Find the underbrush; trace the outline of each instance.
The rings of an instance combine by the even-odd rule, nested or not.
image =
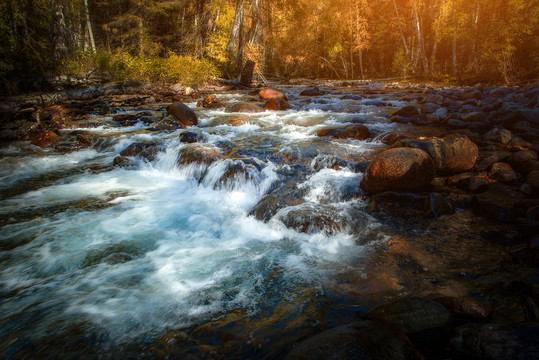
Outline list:
[[[196,59],[192,57],[178,55],[171,53],[164,57],[153,57],[135,56],[125,51],[114,52],[102,51],[80,51],[71,59],[66,62],[65,67],[65,71],[69,73],[76,73],[94,71],[110,72],[114,80],[119,81],[127,81],[131,80],[149,82],[165,83],[166,84],[179,83],[185,86],[195,87],[200,84],[208,82],[213,78],[219,76],[219,72],[214,64],[208,60],[204,59]]]

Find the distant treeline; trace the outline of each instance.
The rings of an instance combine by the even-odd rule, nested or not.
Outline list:
[[[9,80],[17,78],[45,76],[72,71],[108,70],[118,77],[143,79],[151,81],[175,81],[203,81],[212,76],[236,77],[247,60],[256,62],[255,73],[273,76],[294,77],[317,77],[343,79],[377,78],[391,76],[464,81],[491,81],[513,83],[522,80],[537,80],[539,73],[539,0],[144,0],[1,0],[0,8],[0,79]],[[189,71],[189,64],[201,75],[184,80],[177,72]],[[184,63],[167,74],[175,59]]]

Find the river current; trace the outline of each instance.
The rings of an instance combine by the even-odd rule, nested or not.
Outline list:
[[[432,291],[464,295],[471,290],[469,274],[497,267],[500,249],[485,247],[472,226],[473,216],[461,210],[451,217],[451,227],[443,220],[415,223],[372,214],[359,187],[363,168],[384,145],[378,139],[386,132],[402,130],[403,125],[391,123],[385,114],[408,103],[405,94],[359,96],[347,88],[332,88],[330,94],[312,98],[299,97],[300,87],[286,87],[292,110],[254,114],[228,114],[220,110],[197,109],[199,125],[188,130],[200,136],[199,144],[224,156],[210,165],[178,161],[185,146],[179,135],[187,130],[166,133],[146,131],[143,122],[129,127],[112,126],[112,116],[88,114],[83,119],[106,124],[83,130],[98,139],[89,149],[63,153],[19,143],[0,150],[0,350],[4,358],[85,358],[218,357],[237,358],[282,357],[295,341],[338,323],[359,317],[368,307],[381,300],[404,293]],[[348,124],[362,122],[370,129],[373,139],[365,141],[316,137],[316,131],[323,126]],[[158,144],[161,150],[153,161],[132,157],[130,167],[112,167],[114,158],[131,144],[145,140]],[[257,217],[260,201],[280,192],[280,205]],[[227,103],[249,99],[254,96],[240,92],[217,95]],[[164,105],[153,105],[143,108],[121,108],[123,114],[147,110],[164,113]],[[228,169],[240,166],[242,176],[226,177]],[[463,259],[457,253],[472,254]]]

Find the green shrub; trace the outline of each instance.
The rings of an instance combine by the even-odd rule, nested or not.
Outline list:
[[[217,68],[211,61],[204,59],[196,59],[192,57],[182,56],[172,53],[165,57],[155,57],[134,56],[125,51],[119,51],[114,53],[105,51],[100,51],[94,52],[90,51],[82,52],[77,53],[75,57],[66,63],[65,70],[70,73],[88,72],[93,70],[110,72],[114,80],[119,81],[137,80],[138,81],[166,83],[180,83],[186,86],[196,87],[202,83],[207,82],[219,75]]]

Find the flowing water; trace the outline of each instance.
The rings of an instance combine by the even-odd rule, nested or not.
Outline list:
[[[491,282],[483,275],[497,268],[505,253],[497,246],[485,246],[472,215],[461,210],[449,220],[407,221],[371,213],[359,185],[365,165],[384,145],[378,141],[340,140],[315,137],[320,126],[364,122],[375,137],[385,132],[403,130],[403,125],[393,124],[383,115],[406,103],[403,93],[359,99],[348,89],[333,89],[330,95],[301,99],[299,86],[286,88],[292,110],[249,115],[197,109],[200,125],[189,129],[202,139],[198,145],[222,155],[212,164],[188,161],[185,150],[192,146],[179,141],[184,130],[169,133],[146,132],[142,123],[129,127],[102,126],[84,129],[98,140],[91,148],[64,154],[19,143],[0,150],[0,352],[3,358],[131,358],[190,357],[265,358],[282,357],[294,342],[329,326],[358,318],[368,307],[381,300],[407,293],[436,292],[464,295],[482,284]],[[133,157],[129,168],[112,167],[115,156],[131,144],[143,141],[154,143],[162,150],[153,161]],[[221,99],[232,102],[251,98],[247,93],[220,94]],[[111,117],[88,114],[85,120],[111,123]],[[127,108],[121,111],[137,113],[141,109]],[[149,109],[163,112],[161,105]]]

